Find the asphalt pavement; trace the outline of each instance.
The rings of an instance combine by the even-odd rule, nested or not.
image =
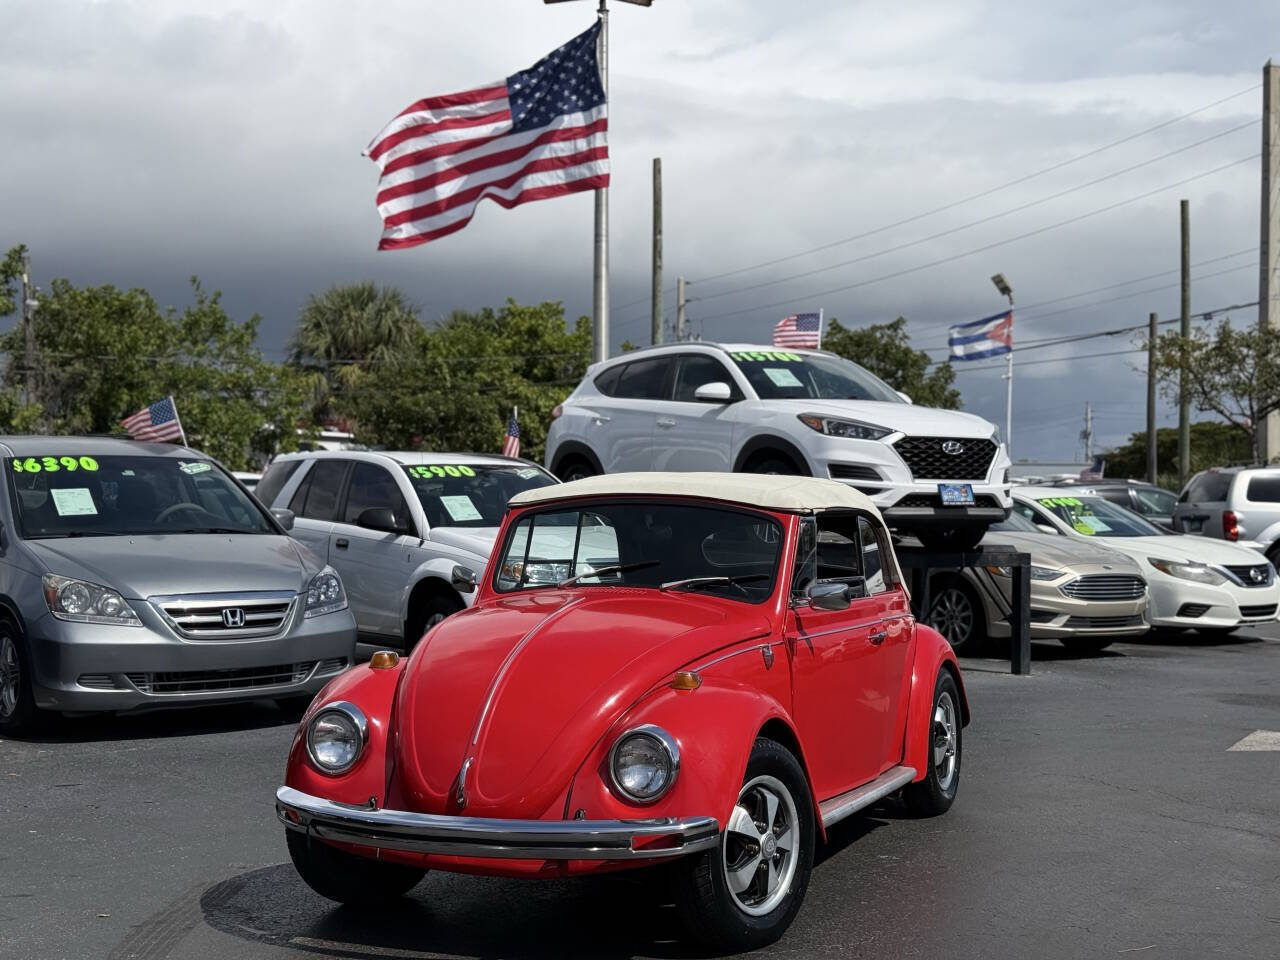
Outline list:
[[[786,938],[760,956],[870,958],[1280,957],[1280,740],[1255,731],[1280,731],[1280,627],[1208,644],[1192,635],[1119,644],[1099,656],[1075,657],[1053,644],[1035,644],[1031,677],[1014,677],[995,659],[962,661],[975,721],[965,732],[961,795],[947,816],[914,821],[892,800],[840,824],[819,857],[804,908]],[[43,741],[0,741],[0,957],[177,960],[193,958],[675,957],[707,956],[683,938],[661,884],[627,879],[540,882],[430,874],[409,898],[376,911],[339,910],[309,891],[291,869],[272,802],[297,717],[264,702],[241,707],[61,721]]]

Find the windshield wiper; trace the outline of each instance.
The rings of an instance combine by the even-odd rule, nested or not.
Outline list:
[[[770,579],[770,574],[754,574],[735,576],[708,576],[688,578],[664,583],[658,588],[662,591],[685,589],[700,589],[705,587],[726,586],[733,586],[745,595],[750,595],[741,585],[745,583],[758,582]]]
[[[227,534],[256,533],[260,531],[248,530],[241,528],[219,527],[207,527],[203,528],[190,528],[174,531],[165,531],[167,532],[183,534]]]
[[[605,576],[611,574],[622,573],[659,566],[661,561],[653,560],[651,561],[641,561],[630,563],[609,565],[579,574],[558,583],[559,588],[575,585],[582,579]]]

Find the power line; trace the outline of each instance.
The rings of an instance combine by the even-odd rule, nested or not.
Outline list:
[[[897,278],[1004,246],[1093,217],[1221,172],[1232,167],[1257,159],[1261,154],[1256,153],[1169,184],[1021,234],[932,261],[842,286],[792,296],[785,300],[728,311],[701,317],[705,321],[794,304],[797,300],[823,297]]]
[[[898,227],[903,226],[988,196],[1097,155],[1115,147],[1150,134],[1259,89],[1261,84],[1255,85],[1183,114],[1068,159],[933,209],[851,236],[839,239],[807,250],[708,276],[689,282],[703,283],[732,276],[796,259],[875,235]]]
[[[694,300],[709,300],[742,293],[822,273],[889,255],[988,223],[1097,185],[1226,136],[1257,125],[1257,119],[1249,121],[1190,144],[1057,192],[933,234],[825,266],[794,274],[720,292],[698,296]]]

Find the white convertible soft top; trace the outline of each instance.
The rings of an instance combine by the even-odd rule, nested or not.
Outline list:
[[[847,485],[827,479],[771,474],[693,472],[635,472],[600,475],[564,484],[556,484],[523,491],[510,500],[510,506],[522,506],[581,497],[630,495],[641,496],[682,496],[702,498],[788,512],[807,512],[831,509],[858,509],[879,517],[879,511],[868,497]]]

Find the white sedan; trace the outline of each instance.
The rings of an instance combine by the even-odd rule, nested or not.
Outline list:
[[[1083,495],[1070,489],[1034,486],[1013,489],[1014,510],[1047,532],[1092,541],[1100,541],[1136,561],[1149,585],[1149,618],[1153,627],[1194,628],[1205,634],[1228,633],[1243,625],[1276,621],[1280,587],[1272,564],[1247,547],[1201,537],[1166,533],[1139,516],[1094,495]]]

